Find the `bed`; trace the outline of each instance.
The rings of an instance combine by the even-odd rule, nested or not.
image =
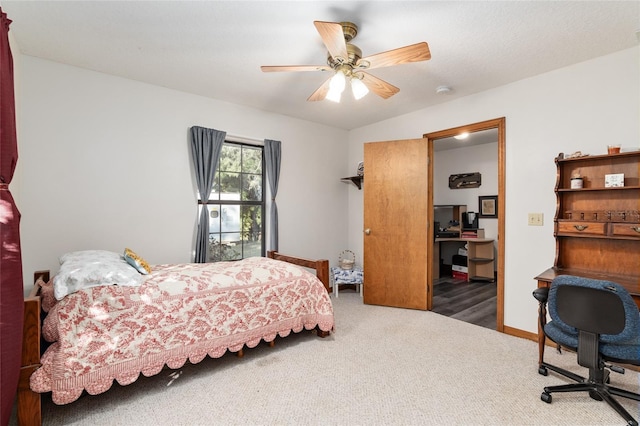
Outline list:
[[[102,285],[69,290],[69,294],[59,293],[61,286],[44,271],[34,273],[35,284],[29,296],[25,298],[25,313],[22,364],[18,394],[18,424],[41,424],[40,393],[50,392],[55,404],[68,404],[80,397],[82,393],[97,394],[107,391],[115,380],[121,385],[131,384],[142,374],[148,377],[157,374],[164,368],[180,368],[185,362],[198,363],[207,356],[218,359],[228,351],[242,356],[244,347],[254,347],[262,340],[272,345],[276,336],[286,337],[293,331],[312,330],[321,337],[327,337],[334,328],[333,308],[329,296],[328,261],[304,259],[268,251],[268,257],[247,258],[241,261],[200,264],[154,265],[139,285]],[[40,334],[51,343],[41,356]],[[63,275],[64,262],[56,277]],[[42,322],[42,311],[49,311]],[[316,275],[310,273],[307,268],[315,269]]]

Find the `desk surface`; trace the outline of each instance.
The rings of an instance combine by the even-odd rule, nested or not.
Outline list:
[[[550,283],[555,278],[560,275],[573,275],[588,278],[615,282],[621,285],[636,299],[640,298],[640,277],[624,276],[619,276],[603,273],[598,273],[591,271],[585,271],[568,268],[560,268],[552,267],[535,277],[536,281]],[[640,299],[636,302],[640,304]]]

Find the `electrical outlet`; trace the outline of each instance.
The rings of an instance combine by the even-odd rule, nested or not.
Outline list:
[[[529,213],[528,216],[528,225],[531,226],[542,226],[543,224],[543,213]]]

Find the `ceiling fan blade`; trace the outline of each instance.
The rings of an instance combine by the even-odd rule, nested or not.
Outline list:
[[[319,101],[324,100],[326,96],[329,91],[331,79],[331,77],[330,77],[306,100],[309,101]]]
[[[366,85],[369,90],[375,93],[382,98],[386,99],[392,96],[400,91],[400,89],[366,72],[362,72],[363,76],[362,82]]]
[[[316,28],[329,52],[334,59],[339,57],[346,61],[348,58],[346,43],[341,23],[326,22],[322,21],[313,21]]]
[[[261,70],[264,72],[287,72],[310,71],[328,71],[332,69],[328,66],[318,65],[295,65],[291,66],[261,66]]]
[[[416,44],[407,46],[361,58],[358,62],[356,66],[365,69],[372,69],[407,63],[414,62],[424,61],[431,58],[430,51],[427,42],[421,42]],[[368,62],[369,66],[365,66]]]

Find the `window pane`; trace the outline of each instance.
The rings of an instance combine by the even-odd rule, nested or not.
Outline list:
[[[261,214],[262,210],[261,206],[242,206],[242,217],[243,223],[242,230],[245,234],[246,240],[260,242],[262,238],[262,221]]]
[[[251,147],[243,146],[242,157],[242,172],[247,173],[262,174],[262,148],[255,148]]]
[[[240,205],[221,205],[221,232],[224,233],[231,232],[235,232],[239,233],[241,230],[240,209]],[[238,235],[235,241],[240,241],[239,235]],[[224,235],[222,240],[225,240]],[[228,241],[228,237],[226,240]]]
[[[215,178],[214,176],[214,181],[212,186],[212,190],[210,196],[209,195],[209,200],[218,200],[220,199],[220,195],[219,193],[220,189],[219,180],[219,175],[217,172]]]
[[[241,240],[240,235],[242,235],[238,232],[231,232],[227,233],[223,232],[222,234],[221,232],[221,239],[222,243],[227,245],[230,247],[234,247],[239,246],[239,244]]]
[[[221,216],[220,214],[221,210],[220,205],[207,205],[209,212],[209,234],[220,233],[220,224]]]
[[[220,240],[216,238],[220,234],[210,236],[209,245],[209,253],[211,262],[234,260],[238,260],[242,258],[242,253],[241,246],[236,244],[231,244],[227,242],[220,242]]]
[[[255,174],[242,174],[242,201],[262,201],[262,176]]]
[[[221,189],[220,200],[240,200],[240,188],[241,182],[240,173],[220,172],[220,185]]]
[[[223,146],[220,154],[219,167],[220,172],[241,172],[241,146],[237,145],[223,144]]]
[[[257,257],[261,256],[262,250],[262,245],[260,240],[253,240],[254,236],[250,234],[243,234],[243,242],[242,240],[243,248],[243,258],[252,257]]]

